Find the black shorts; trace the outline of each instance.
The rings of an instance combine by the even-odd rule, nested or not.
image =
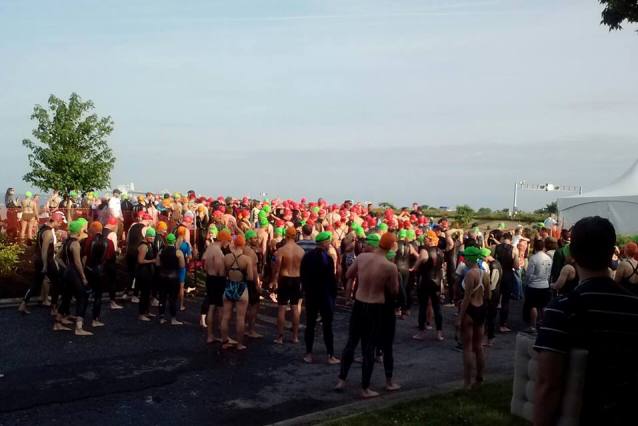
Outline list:
[[[209,304],[218,307],[223,307],[223,297],[226,285],[226,277],[215,276],[207,275],[206,280],[207,295],[209,302]]]
[[[525,305],[528,307],[534,307],[538,309],[544,309],[547,305],[551,299],[551,292],[550,288],[535,288],[527,287],[525,290]]]
[[[288,277],[280,276],[278,282],[277,295],[278,305],[284,306],[289,304],[294,305],[298,303],[301,298],[301,284],[300,277]]]

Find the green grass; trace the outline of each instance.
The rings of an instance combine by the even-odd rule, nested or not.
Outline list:
[[[526,426],[530,424],[522,419],[509,415],[509,408],[511,397],[512,381],[485,383],[480,389],[469,392],[459,391],[404,403],[399,403],[388,408],[330,421],[323,425],[328,426],[402,425],[453,426],[457,425],[478,426]]]

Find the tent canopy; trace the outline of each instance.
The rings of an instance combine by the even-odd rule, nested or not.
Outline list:
[[[558,205],[560,217],[565,227],[571,226],[581,218],[596,215],[608,218],[613,224],[618,234],[638,234],[638,161],[636,161],[630,169],[617,179],[608,185],[599,189],[587,192],[580,195],[563,197],[558,199]]]

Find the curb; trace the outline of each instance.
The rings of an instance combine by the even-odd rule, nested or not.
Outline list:
[[[363,400],[328,409],[273,423],[267,426],[314,425],[325,422],[338,419],[344,420],[358,415],[368,411],[375,411],[387,408],[399,403],[407,402],[439,395],[462,389],[463,385],[463,380],[457,380],[425,388],[419,388],[401,392],[384,395],[380,398],[375,398],[368,400]],[[487,375],[486,379],[490,381],[499,381],[511,379],[511,376],[500,374]]]

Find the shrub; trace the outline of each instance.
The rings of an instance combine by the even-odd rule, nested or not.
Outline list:
[[[20,261],[22,255],[24,251],[23,247],[17,244],[7,242],[4,238],[0,240],[0,276],[6,276],[10,274],[15,271]]]

